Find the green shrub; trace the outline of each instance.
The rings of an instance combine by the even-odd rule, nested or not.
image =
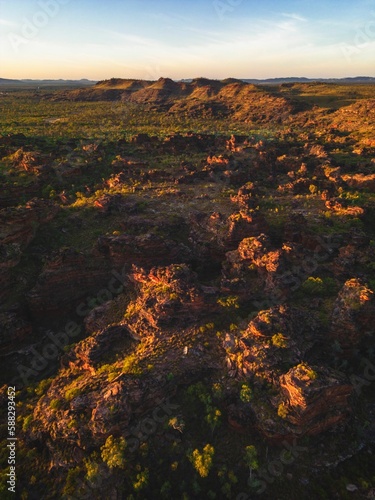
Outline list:
[[[194,467],[198,473],[202,478],[207,477],[213,464],[214,448],[211,444],[206,444],[201,453],[198,449],[195,449],[189,457],[189,459]]]
[[[82,393],[82,389],[77,387],[73,387],[65,391],[65,397],[66,401],[70,401],[72,400]]]
[[[287,346],[286,338],[280,333],[273,335],[271,341],[272,339],[272,343],[275,347],[282,348],[286,348]]]
[[[62,406],[62,401],[59,399],[52,399],[49,404],[50,408],[56,410],[61,408]]]
[[[124,456],[126,445],[125,439],[122,437],[116,439],[112,435],[107,438],[105,444],[101,448],[101,456],[103,461],[107,464],[109,468],[120,467],[118,468],[123,468],[125,464],[125,456]]]
[[[252,391],[250,387],[246,384],[243,384],[241,388],[240,395],[241,402],[248,403],[251,401],[252,397]]]
[[[33,415],[28,415],[28,416],[24,418],[22,428],[22,429],[25,433],[30,426],[33,420]]]
[[[322,279],[318,277],[317,278],[311,277],[310,277],[303,283],[301,288],[304,293],[310,296],[318,296],[323,294],[324,288],[324,284]]]
[[[278,407],[278,416],[284,419],[286,418],[288,414],[288,410],[284,403],[281,403]]]

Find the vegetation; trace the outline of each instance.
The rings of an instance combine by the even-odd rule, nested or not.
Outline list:
[[[115,439],[114,436],[109,436],[104,444],[101,448],[101,457],[103,461],[107,464],[109,468],[120,467],[118,468],[123,468],[125,464],[125,454],[126,443],[123,437]]]

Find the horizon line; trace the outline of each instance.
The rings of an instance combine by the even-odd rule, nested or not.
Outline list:
[[[229,76],[224,78],[215,78],[203,76],[179,78],[178,79],[165,76],[161,76],[157,79],[169,79],[177,82],[182,81],[201,79],[220,81],[231,79],[242,81],[243,80],[257,80],[261,81],[268,80],[293,79],[320,80],[333,80],[356,79],[375,79],[375,76],[365,75],[359,75],[351,76],[349,75],[341,77],[318,77],[294,76],[280,76],[260,78],[252,77],[233,77]],[[94,79],[86,77],[79,78],[59,77],[54,78],[49,77],[31,78],[26,77],[20,78],[5,77],[1,76],[0,80],[26,81],[42,81],[46,80],[51,81],[88,81],[95,82],[111,80],[112,79],[125,80],[158,81],[143,78],[114,76],[106,78]]]

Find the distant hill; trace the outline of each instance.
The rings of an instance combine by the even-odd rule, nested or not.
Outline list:
[[[75,80],[66,80],[62,79],[56,80],[51,79],[51,80],[46,79],[44,80],[22,79],[21,80],[0,78],[0,86],[18,86],[16,87],[33,86],[42,87],[47,86],[49,87],[54,86],[58,87],[63,86],[89,86],[94,85],[97,81],[91,81],[87,79]]]
[[[358,77],[334,78],[317,78],[313,79],[302,77],[296,77],[274,78],[266,79],[262,80],[254,79],[245,79],[241,80],[248,83],[259,84],[272,84],[295,83],[309,83],[313,82],[330,83],[341,83],[345,84],[356,83],[354,84],[363,83],[375,83],[375,77],[370,77],[360,76]]]
[[[341,83],[345,84],[356,83],[375,83],[375,77],[361,76],[356,77],[334,78],[317,78],[295,77],[281,77],[265,79],[250,79],[244,78],[242,79],[228,78],[222,81],[226,83],[231,83],[241,81],[248,83],[257,84],[272,84],[295,83],[310,83],[314,82],[329,83]],[[190,78],[192,79],[184,79],[179,81],[186,83],[190,83],[197,79]]]
[[[375,83],[375,77],[361,76],[356,77],[336,78],[317,78],[295,77],[280,77],[265,79],[229,78],[222,80],[207,79],[202,77],[177,80],[172,80],[168,78],[162,78],[158,80],[160,86],[160,81],[164,87],[168,86],[171,88],[172,82],[187,83],[194,83],[198,86],[213,85],[215,81],[218,84],[228,84],[238,82],[242,82],[254,84],[272,84],[295,83],[310,83],[314,82],[329,83],[356,84],[361,83],[368,84]],[[46,86],[91,86],[95,85],[102,88],[112,88],[134,90],[139,90],[144,87],[155,82],[132,79],[113,78],[109,80],[97,81],[86,79],[75,80],[53,79],[36,80],[32,79],[12,79],[0,78],[0,86],[14,86],[37,86],[41,87]]]

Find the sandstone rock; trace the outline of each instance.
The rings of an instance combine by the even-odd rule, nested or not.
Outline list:
[[[8,347],[16,344],[28,338],[32,333],[32,326],[22,314],[18,309],[10,311],[4,312],[0,312],[0,348],[2,351],[4,347]]]
[[[232,214],[228,220],[229,224],[228,233],[226,241],[229,250],[236,246],[245,238],[257,236],[268,231],[268,226],[263,215],[257,212],[249,212],[241,211],[241,212]]]
[[[113,213],[122,213],[131,211],[135,209],[135,203],[129,203],[121,194],[109,195],[111,194],[106,194],[94,201],[94,206],[102,213],[109,215]]]
[[[238,375],[258,381],[265,380],[270,383],[276,384],[286,365],[292,366],[300,361],[319,339],[317,332],[317,322],[310,317],[310,323],[306,324],[306,314],[296,309],[291,309],[285,306],[277,306],[271,309],[259,312],[237,339],[236,346],[224,347],[227,352],[228,359],[233,361],[230,366]]]
[[[331,322],[331,338],[338,341],[346,356],[350,355],[366,335],[373,335],[375,328],[375,307],[374,292],[370,289],[359,279],[355,278],[346,281],[335,302]]]
[[[51,163],[51,158],[36,151],[26,151],[22,148],[13,155],[14,166],[16,167],[37,175],[44,174],[50,172],[52,168]]]
[[[282,403],[285,407],[287,412],[285,419],[296,427],[299,434],[307,434],[312,435],[320,433],[346,419],[351,412],[350,405],[348,399],[352,392],[353,388],[346,376],[339,372],[321,367],[311,367],[303,362],[280,377],[280,385],[282,396]]]
[[[31,200],[40,193],[41,186],[39,178],[32,178],[24,185],[18,186],[6,185],[0,186],[0,209],[5,208],[18,206],[19,200],[22,199]]]
[[[259,195],[259,191],[252,182],[248,182],[240,188],[236,196],[231,195],[231,201],[238,204],[241,209],[247,210],[256,207],[258,202],[257,195]]]
[[[10,269],[16,266],[20,261],[24,252],[35,236],[37,230],[40,225],[53,219],[58,210],[57,206],[50,202],[45,202],[37,200],[32,200],[23,207],[13,208],[7,208],[0,210],[0,272],[2,279],[2,290],[0,293],[0,301],[4,302],[9,287],[11,283],[11,273]]]
[[[131,276],[139,288],[138,297],[135,302],[129,306],[127,316],[127,324],[132,326],[133,331],[142,331],[138,324],[145,322],[151,326],[155,331],[165,326],[182,324],[185,326],[193,321],[199,313],[207,312],[208,301],[214,302],[213,298],[205,299],[205,295],[196,282],[196,277],[185,264],[179,265],[175,264],[164,268],[153,268],[147,273],[141,269],[135,268]]]
[[[46,264],[42,272],[37,281],[36,285],[27,295],[27,299],[30,311],[34,319],[41,321],[51,320],[51,318],[60,316],[72,312],[77,305],[84,301],[92,294],[96,294],[101,288],[106,286],[112,277],[109,270],[102,259],[95,259],[91,256],[87,256],[72,249],[64,249],[55,253]]]
[[[185,245],[150,233],[134,236],[126,234],[118,236],[103,236],[98,239],[97,248],[101,254],[108,258],[112,265],[117,268],[127,264],[130,266],[134,264],[146,267],[150,267],[157,264],[161,265],[169,264],[175,262],[188,262],[191,258],[191,252]]]
[[[365,174],[357,174],[353,175],[346,175],[342,176],[343,181],[347,183],[351,187],[356,189],[365,190],[369,191],[373,193],[375,192],[375,174],[363,175]]]
[[[104,358],[111,352],[115,351],[119,352],[123,355],[131,350],[136,343],[134,338],[126,327],[120,324],[105,328],[92,335],[75,346],[71,352],[63,357],[61,361],[64,366],[68,365],[73,369],[78,367],[95,374],[97,367],[102,363]]]

